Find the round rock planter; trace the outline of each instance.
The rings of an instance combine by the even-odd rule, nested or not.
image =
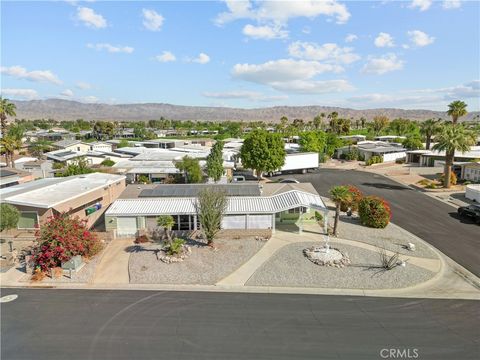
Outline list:
[[[304,255],[312,262],[317,265],[324,266],[342,268],[349,265],[351,262],[347,254],[343,252],[337,248],[329,247],[328,252],[324,246],[313,246],[303,250]]]
[[[186,245],[184,245],[183,244],[181,253],[176,255],[169,255],[163,250],[161,250],[161,252],[158,256],[158,260],[168,264],[182,262],[187,258],[188,258],[192,251],[190,246]]]

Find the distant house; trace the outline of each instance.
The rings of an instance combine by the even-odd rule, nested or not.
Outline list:
[[[407,138],[405,136],[389,135],[384,135],[382,136],[378,136],[374,137],[374,140],[378,141],[391,142],[395,142],[398,140],[396,139],[403,140]]]
[[[2,167],[0,170],[0,188],[5,188],[32,181],[35,178],[30,173],[19,169],[6,167]]]
[[[336,154],[339,159],[343,153],[344,154],[350,152],[354,148],[358,149],[359,154],[364,157],[365,161],[369,160],[373,156],[379,156],[383,158],[383,162],[391,162],[397,159],[406,157],[406,149],[401,146],[400,144],[390,143],[379,141],[362,141],[357,143],[357,145],[344,146],[336,149]]]
[[[82,140],[63,140],[52,143],[54,144],[51,145],[57,149],[60,149],[68,151],[79,152],[86,152],[90,150],[90,145],[81,141]]]
[[[62,129],[43,130],[27,131],[24,135],[27,141],[31,142],[35,142],[39,140],[52,141],[71,140],[75,140],[76,136],[75,134],[69,131]]]
[[[356,144],[359,142],[365,141],[366,140],[366,136],[364,135],[348,135],[344,136],[340,136],[339,138],[343,140],[349,141],[354,144]]]
[[[480,161],[477,162],[465,163],[464,163],[462,167],[461,178],[464,180],[466,180],[477,183],[480,183]]]
[[[60,178],[48,178],[8,187],[0,190],[0,196],[1,202],[13,205],[20,211],[19,229],[33,229],[44,223],[51,216],[64,212],[72,216],[76,216],[87,221],[89,227],[93,225],[102,215],[105,210],[125,189],[125,176],[97,173],[90,174]]]
[[[428,166],[430,167],[435,166],[435,167],[443,165],[445,160],[445,151],[425,150],[413,150],[411,151],[407,151],[407,163],[417,164],[421,166]],[[470,162],[480,158],[480,146],[473,146],[469,151],[464,153],[456,152],[455,155],[455,162]]]
[[[89,150],[99,152],[112,152],[112,144],[110,144],[106,142],[93,142],[91,143],[85,143],[89,146]]]
[[[33,158],[24,157],[19,159],[15,160],[14,164],[16,169],[24,170],[32,174],[35,179],[40,178],[52,177],[53,175],[52,164],[53,166],[53,161],[49,160],[44,160]]]

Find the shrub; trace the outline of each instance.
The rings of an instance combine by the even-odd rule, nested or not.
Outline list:
[[[323,216],[320,212],[316,211],[315,212],[315,220],[319,223],[323,221]]]
[[[437,187],[437,185],[433,182],[428,183],[425,187],[425,188],[430,189],[436,189]]]
[[[385,228],[388,224],[391,218],[391,212],[389,204],[383,199],[375,196],[366,196],[368,197],[363,197],[359,203],[359,213],[360,219],[362,224],[374,228]]]
[[[344,158],[347,160],[358,160],[360,154],[357,148],[352,148],[351,150],[346,153]]]
[[[380,156],[374,155],[366,161],[366,165],[369,166],[373,164],[382,163],[383,163],[383,158]]]
[[[406,159],[404,158],[397,158],[395,161],[396,164],[404,164],[406,163]]]
[[[323,153],[319,153],[319,163],[325,163],[329,158],[329,156],[327,154]]]
[[[398,266],[399,258],[399,253],[397,252],[395,253],[391,256],[388,255],[385,249],[386,248],[381,248],[379,255],[380,255],[381,268],[385,270],[391,270]]]
[[[452,185],[456,185],[457,183],[457,178],[456,174],[452,171],[450,175],[450,182]],[[443,185],[445,177],[445,174],[443,174],[439,177],[438,181]]]
[[[134,242],[136,244],[146,243],[150,241],[149,240],[147,236],[145,235],[139,235],[141,236],[137,236]]]
[[[63,212],[62,214],[50,217],[43,227],[36,232],[36,238],[37,244],[34,248],[32,258],[33,265],[43,271],[56,267],[69,260],[74,256],[79,255],[86,257],[92,257],[102,249],[102,245],[94,233],[91,232],[87,229],[85,220],[81,220],[77,217],[71,218]]]
[[[112,160],[110,159],[106,159],[102,161],[101,164],[101,165],[109,167],[113,166],[116,163]]]
[[[20,217],[20,213],[17,209],[17,208],[9,204],[4,203],[0,205],[0,214],[1,212],[0,221],[0,231],[9,230],[17,227],[18,222]]]
[[[185,242],[184,240],[179,238],[176,238],[167,246],[166,251],[167,255],[173,256],[171,255],[177,255],[181,253],[183,246]]]
[[[423,179],[417,182],[417,184],[424,186],[426,186],[430,184],[431,182],[431,181],[427,179]]]

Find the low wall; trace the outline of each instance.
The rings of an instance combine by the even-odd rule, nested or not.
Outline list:
[[[466,198],[477,202],[480,203],[480,184],[471,184],[466,186],[465,196]]]

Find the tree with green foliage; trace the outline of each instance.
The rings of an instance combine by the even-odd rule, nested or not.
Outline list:
[[[445,180],[443,184],[444,188],[450,188],[451,184],[451,177],[452,167],[456,151],[465,152],[470,150],[471,146],[475,145],[477,136],[476,131],[468,130],[462,125],[453,122],[443,124],[435,138],[436,143],[433,147],[433,150],[440,151],[445,151],[445,155],[444,176]]]
[[[299,144],[302,151],[307,152],[315,152],[320,153],[325,150],[326,140],[326,133],[322,131],[308,131],[302,132],[299,136]]]
[[[203,180],[203,174],[198,159],[192,158],[186,155],[182,160],[175,163],[175,167],[184,173],[186,183],[201,183]]]
[[[144,174],[140,174],[137,179],[137,183],[144,184],[150,184],[151,182],[151,181],[148,175]]]
[[[112,160],[110,159],[106,159],[101,162],[101,164],[102,166],[111,167],[116,163]]]
[[[273,172],[281,168],[284,164],[286,155],[284,142],[279,134],[275,134],[269,133],[264,130],[257,129],[250,133],[245,139],[240,151],[240,156],[244,167],[254,170],[259,180],[265,172]]]
[[[130,145],[129,141],[127,139],[124,139],[120,140],[117,146],[117,148],[129,147]]]
[[[94,170],[90,168],[88,162],[84,157],[80,157],[69,164],[65,167],[63,171],[55,174],[55,176],[60,177],[65,177],[69,176],[87,174],[95,172]]]
[[[420,130],[421,134],[425,137],[426,147],[425,145],[426,150],[430,150],[431,142],[433,136],[439,131],[440,127],[440,125],[439,120],[432,119],[428,119],[420,124]]]
[[[12,103],[7,99],[0,96],[0,130],[3,136],[5,136],[7,131],[7,123],[6,121],[8,116],[16,116],[16,105]]]
[[[419,135],[415,134],[409,134],[402,142],[402,146],[408,150],[417,150],[422,149],[424,148],[422,140]]]
[[[3,203],[1,204],[0,205],[0,214],[1,212],[0,221],[0,232],[3,232],[4,230],[8,231],[8,230],[16,228],[20,217],[20,213],[17,209],[17,208],[9,204]]]
[[[29,144],[29,151],[33,157],[41,158],[45,152],[49,152],[53,149],[52,144],[52,142],[45,140],[36,140],[38,141]]]
[[[12,167],[14,167],[14,162],[13,157],[15,153],[16,150],[20,149],[22,144],[21,141],[13,137],[7,136],[3,136],[0,140],[0,150],[2,154],[5,154],[6,165]]]
[[[224,143],[221,141],[217,141],[212,148],[209,155],[207,156],[206,163],[206,169],[207,175],[211,178],[216,182],[219,181],[223,174],[224,169],[223,166],[223,151]]]
[[[227,208],[228,202],[227,196],[225,192],[217,189],[214,187],[207,187],[199,193],[196,203],[195,202],[196,211],[201,227],[201,229],[206,239],[209,246],[213,246],[213,242],[221,227],[223,217]]]
[[[93,128],[93,132],[95,137],[99,140],[104,139],[108,139],[113,137],[115,133],[115,126],[113,122],[103,121],[98,121],[94,124]]]
[[[352,201],[352,194],[350,191],[348,186],[336,186],[330,189],[331,200],[335,203],[335,214],[333,234],[335,236],[337,236],[337,232],[340,214],[342,204],[347,203]]]
[[[448,105],[449,110],[448,108],[447,115],[452,117],[452,124],[457,124],[459,118],[463,116],[467,115],[467,105],[464,101],[457,100],[452,102]]]
[[[327,133],[326,136],[325,148],[324,153],[330,158],[332,157],[336,149],[344,145],[344,141],[337,136],[336,134],[332,133]]]
[[[384,116],[376,116],[373,118],[373,122],[371,124],[372,129],[375,135],[379,135],[384,129],[386,129],[389,123],[389,121],[388,117]]]
[[[163,228],[166,237],[168,242],[170,243],[172,238],[172,229],[175,223],[173,216],[169,215],[161,215],[157,217],[157,224],[158,226]]]

